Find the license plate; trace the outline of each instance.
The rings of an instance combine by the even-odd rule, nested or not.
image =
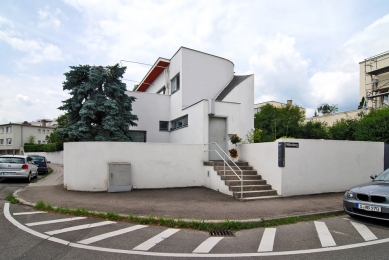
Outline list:
[[[381,211],[381,207],[375,206],[366,205],[362,204],[358,204],[356,205],[358,209],[362,209],[368,211],[382,212]]]
[[[16,175],[16,173],[14,172],[2,172],[1,175]]]

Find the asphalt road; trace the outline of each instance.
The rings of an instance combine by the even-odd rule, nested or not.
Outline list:
[[[28,206],[12,204],[8,207],[1,198],[0,231],[0,259],[152,259],[194,259],[199,257],[208,259],[223,259],[227,257],[234,259],[310,259],[387,259],[387,254],[389,239],[389,225],[385,222],[370,221],[363,219],[344,216],[275,227],[270,228],[275,230],[274,240],[269,237],[269,229],[261,228],[236,232],[234,237],[219,237],[217,242],[211,241],[208,233],[199,231],[172,229],[155,226],[141,226],[125,222],[105,222],[106,220],[95,218],[74,219],[70,221],[62,222],[57,221],[75,217],[71,216],[49,213],[40,213],[30,214],[36,210]],[[323,246],[322,238],[326,242],[324,235],[320,239],[317,222],[324,223],[335,245]],[[118,235],[114,235],[102,238],[101,235],[113,234],[110,232],[130,229],[134,230]],[[269,241],[273,241],[272,249],[268,247]],[[363,226],[361,233],[355,226]],[[57,223],[46,223],[53,220]],[[264,251],[258,252],[261,247]],[[79,230],[69,230],[71,228]]]

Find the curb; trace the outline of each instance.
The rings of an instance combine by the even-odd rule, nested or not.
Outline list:
[[[304,214],[289,215],[285,215],[277,217],[271,218],[262,218],[252,219],[234,220],[229,219],[221,220],[210,220],[188,219],[174,219],[174,221],[194,222],[215,223],[222,223],[227,221],[240,223],[257,223],[267,221],[273,221],[285,219],[293,217],[297,218],[300,217],[316,216],[332,214],[339,214],[344,213],[344,209],[340,210],[325,211],[317,212],[312,212]],[[29,186],[18,190],[13,193],[13,196],[20,201],[21,204],[33,207],[35,206],[35,204],[27,201],[19,197],[18,194],[21,190],[22,191]],[[106,214],[109,212],[91,211],[87,210],[90,212],[95,214],[99,214],[101,213]],[[136,216],[136,217],[144,219],[148,219],[152,216]],[[128,217],[131,215],[123,214],[117,214],[121,217]],[[158,217],[151,217],[157,220],[160,218]],[[56,206],[51,206],[55,209],[59,208]],[[76,210],[72,208],[68,209]]]

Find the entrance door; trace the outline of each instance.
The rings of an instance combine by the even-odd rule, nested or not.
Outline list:
[[[223,151],[227,152],[226,149],[227,146],[226,139],[227,134],[226,129],[226,118],[210,117],[209,120],[209,143],[216,142],[223,150]],[[221,159],[218,154],[213,151],[214,152],[209,152],[209,160],[221,160]],[[216,145],[212,144],[213,145],[209,145],[209,150],[217,150],[223,157],[224,159],[224,155]]]

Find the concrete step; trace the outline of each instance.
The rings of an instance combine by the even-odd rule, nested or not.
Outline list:
[[[277,195],[277,191],[275,190],[260,190],[258,191],[243,191],[243,198],[257,197],[270,196],[275,196]],[[236,198],[240,199],[241,197],[241,192],[233,192],[233,196]]]
[[[244,185],[243,187],[243,191],[249,191],[266,190],[270,190],[272,189],[271,185],[267,184],[263,185]],[[235,192],[240,192],[241,190],[241,186],[229,186],[229,190]]]
[[[267,181],[265,180],[243,180],[243,185],[263,185],[267,184]],[[225,183],[228,186],[239,186],[241,185],[241,181],[239,180],[226,180]]]
[[[243,180],[261,180],[261,176],[259,175],[243,175]],[[233,175],[221,175],[221,180],[241,180],[237,177],[239,176]],[[240,174],[239,177],[241,177]]]
[[[235,170],[235,173],[231,170],[226,170],[225,172],[222,170],[218,170],[217,173],[219,175],[233,175],[238,174],[239,176],[241,175],[241,171],[237,170]],[[245,175],[257,175],[257,171],[255,170],[242,170],[244,176]]]
[[[202,165],[211,166],[223,166],[224,164],[224,162],[222,161],[207,161],[202,163],[204,164]],[[241,162],[235,162],[236,165],[240,167],[241,166],[249,166],[248,162],[244,162],[240,161]],[[233,163],[229,161],[228,163],[231,165],[233,165]]]
[[[242,170],[253,170],[253,167],[251,166],[240,166],[239,168]],[[231,168],[234,169],[234,170],[238,170],[238,167],[230,165],[231,167],[232,168],[228,167],[226,164],[225,169],[227,170],[231,170]],[[216,171],[220,170],[224,170],[224,166],[214,166],[214,168]]]
[[[268,196],[252,197],[247,197],[240,200],[244,201],[257,200],[265,199],[269,199],[282,198],[282,196],[278,195],[274,195],[272,196]]]

